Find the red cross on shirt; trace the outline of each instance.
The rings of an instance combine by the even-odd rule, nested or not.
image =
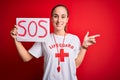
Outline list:
[[[60,58],[60,62],[64,62],[64,57],[69,57],[69,53],[64,53],[64,49],[60,49],[60,53],[55,54],[55,58],[56,57]]]

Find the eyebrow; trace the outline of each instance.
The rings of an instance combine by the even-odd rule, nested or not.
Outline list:
[[[59,15],[57,14],[52,14],[55,15]]]
[[[56,14],[53,13],[53,15],[59,15],[55,13]],[[67,14],[63,14],[61,15],[65,15]]]

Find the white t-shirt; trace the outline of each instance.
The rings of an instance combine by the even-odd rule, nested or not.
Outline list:
[[[38,58],[42,56],[44,56],[44,73],[43,80],[77,80],[76,74],[76,70],[75,59],[77,56],[80,50],[80,42],[79,38],[75,35],[71,34],[67,34],[65,37],[64,44],[63,43],[64,36],[59,36],[52,33],[51,32],[50,37],[48,42],[37,42],[29,49],[29,53],[33,55],[34,57]],[[63,52],[68,54],[68,56],[64,56],[62,57],[63,61],[61,62],[60,60],[60,72],[57,71],[58,64],[58,60],[59,60],[57,56],[56,58],[56,54],[58,54],[57,47],[58,46],[59,53],[60,53],[60,49],[64,49],[64,51]],[[55,36],[56,41],[55,43],[54,38]]]

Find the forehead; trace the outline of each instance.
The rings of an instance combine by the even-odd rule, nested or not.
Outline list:
[[[53,12],[53,14],[67,14],[67,11],[64,7],[60,6],[58,7],[56,7]]]

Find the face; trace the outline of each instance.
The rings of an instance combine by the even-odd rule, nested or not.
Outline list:
[[[55,30],[58,31],[65,30],[65,27],[68,21],[68,16],[67,12],[65,8],[61,6],[58,7],[54,9],[56,10],[53,11],[52,18],[52,22]]]

